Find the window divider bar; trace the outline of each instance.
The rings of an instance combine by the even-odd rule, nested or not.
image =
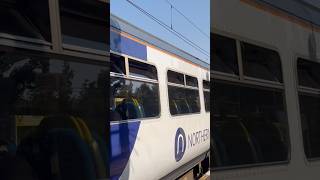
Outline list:
[[[60,54],[62,51],[62,43],[61,30],[60,17],[59,4],[58,0],[48,0],[49,2],[49,7],[50,23],[51,29],[50,27],[51,33],[52,45],[53,51]]]
[[[129,58],[126,56],[124,56],[125,60],[125,70],[126,74],[125,74],[128,78],[129,74]]]
[[[236,40],[237,57],[238,68],[239,72],[239,76],[240,80],[244,80],[243,64],[242,53],[241,48],[241,44],[240,40]]]

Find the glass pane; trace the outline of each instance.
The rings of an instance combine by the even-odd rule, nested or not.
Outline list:
[[[153,79],[157,80],[157,71],[155,67],[155,66],[140,62],[134,61],[129,59],[129,71],[130,75],[139,77]]]
[[[206,112],[210,112],[210,92],[206,91],[202,92],[204,93],[204,98],[205,106],[205,110]]]
[[[184,85],[184,75],[180,73],[174,72],[169,70],[167,74],[168,78],[168,82],[173,83]]]
[[[0,147],[7,150],[0,153],[0,166],[9,169],[1,172],[1,177],[16,177],[13,179],[32,179],[47,180],[58,176],[62,179],[98,179],[96,173],[98,168],[103,170],[99,176],[106,179],[107,161],[108,163],[105,128],[107,103],[105,94],[107,86],[107,79],[109,74],[106,63],[100,63],[90,60],[78,62],[70,60],[69,56],[66,61],[63,57],[53,58],[29,55],[24,53],[15,53],[1,52],[0,61],[0,142]],[[60,163],[54,165],[56,171],[52,171],[53,159]],[[80,132],[87,134],[87,138],[82,137]],[[97,144],[96,148],[92,148],[92,143]],[[100,162],[97,168],[95,162]],[[5,162],[11,162],[4,165]]]
[[[203,80],[203,89],[211,90],[210,89],[210,81]]]
[[[214,82],[214,89],[213,100],[214,98],[213,117],[214,122],[213,125],[213,138],[216,145],[215,152],[219,154],[220,162],[215,162],[214,167],[225,167],[237,165],[243,165],[257,163],[264,163],[284,161],[288,160],[289,139],[288,136],[288,125],[286,113],[283,101],[283,95],[280,91],[261,89],[236,85],[231,85],[219,82]]]
[[[2,24],[0,27],[0,33],[4,33],[21,36],[49,41],[51,41],[50,20],[49,15],[48,0],[0,0],[0,20]]]
[[[237,51],[236,46],[236,41],[233,39],[218,35],[214,34],[211,34],[211,53],[213,54],[211,64],[211,69],[217,71],[232,74],[238,75]]]
[[[60,16],[62,33],[63,39],[63,43],[75,45],[104,51],[107,50],[107,43],[108,37],[107,24],[108,14],[107,3],[102,1],[94,0],[60,0]]]
[[[198,79],[194,77],[186,75],[186,84],[187,86],[198,87]]]
[[[282,82],[282,75],[281,62],[279,54],[275,51],[260,47],[246,43],[242,43],[241,47],[242,47],[243,66],[244,74],[247,76],[271,81]]]
[[[159,99],[158,84],[137,81],[111,77],[110,99],[110,107],[111,121],[116,121],[133,119],[137,119],[155,117],[159,115],[160,110],[159,103]]]
[[[320,113],[319,108],[320,110],[320,98],[319,96],[315,96],[304,94],[300,94],[299,97],[301,122],[303,135],[304,145],[304,150],[307,158],[311,159],[314,158],[319,158],[320,156],[320,138],[319,140],[320,132],[319,130],[320,126],[320,120],[319,122]]]
[[[199,95],[198,90],[195,90],[178,87],[172,86],[168,86],[169,100],[170,111],[171,115],[187,114],[200,112],[200,106]]]
[[[320,64],[318,63],[303,59],[299,58],[297,63],[298,75],[299,85],[301,86],[305,86],[307,87],[320,89]]]
[[[111,53],[110,56],[110,63],[111,61],[110,72],[112,72],[122,74],[126,74],[125,67],[125,58],[121,56],[117,55]]]

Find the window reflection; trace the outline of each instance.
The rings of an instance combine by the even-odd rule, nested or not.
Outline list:
[[[151,117],[155,117],[159,115],[159,109],[160,109],[159,105],[158,84],[156,83],[151,83],[145,82],[112,77],[110,78],[111,82],[111,87],[110,91],[111,95],[110,101],[111,121],[116,121],[132,119],[146,118]]]
[[[214,167],[228,167],[238,165],[247,165],[261,163],[279,162],[288,160],[289,145],[288,132],[288,124],[283,101],[283,95],[280,91],[272,89],[262,89],[229,84],[225,83],[215,82],[214,87],[214,101],[213,116],[214,120],[213,127],[216,131],[213,131],[213,140],[215,143],[214,156],[219,156],[219,161],[214,161]]]
[[[109,74],[105,64],[87,60],[73,61],[69,56],[68,60],[61,58],[53,58],[29,55],[24,53],[18,53],[0,52],[0,92],[1,96],[0,107],[0,149],[7,149],[7,153],[0,152],[0,166],[9,162],[12,166],[6,166],[9,171],[3,176],[16,177],[24,174],[22,179],[52,179],[52,177],[59,176],[63,179],[85,179],[106,177],[107,149],[105,138],[106,100],[105,92],[107,85],[106,80]],[[14,166],[11,164],[23,162],[21,166]]]

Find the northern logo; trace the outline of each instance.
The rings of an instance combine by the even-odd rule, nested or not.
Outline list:
[[[175,154],[175,158],[176,162],[180,161],[182,158],[185,152],[187,144],[185,133],[183,129],[182,128],[178,128],[176,132],[175,141],[175,148],[174,150]]]

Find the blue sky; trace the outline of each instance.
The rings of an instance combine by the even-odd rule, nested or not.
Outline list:
[[[205,33],[205,35],[200,32],[187,21],[184,17],[174,10],[172,18],[173,29],[189,39],[210,54],[210,40],[208,37],[210,33],[210,0],[167,0],[171,3]],[[179,38],[152,20],[130,4],[125,0],[110,0],[110,7],[111,13],[154,35],[163,40],[183,50],[208,63],[210,63],[210,57],[202,53]],[[164,0],[130,0],[169,26],[171,25],[171,9],[169,4]]]

